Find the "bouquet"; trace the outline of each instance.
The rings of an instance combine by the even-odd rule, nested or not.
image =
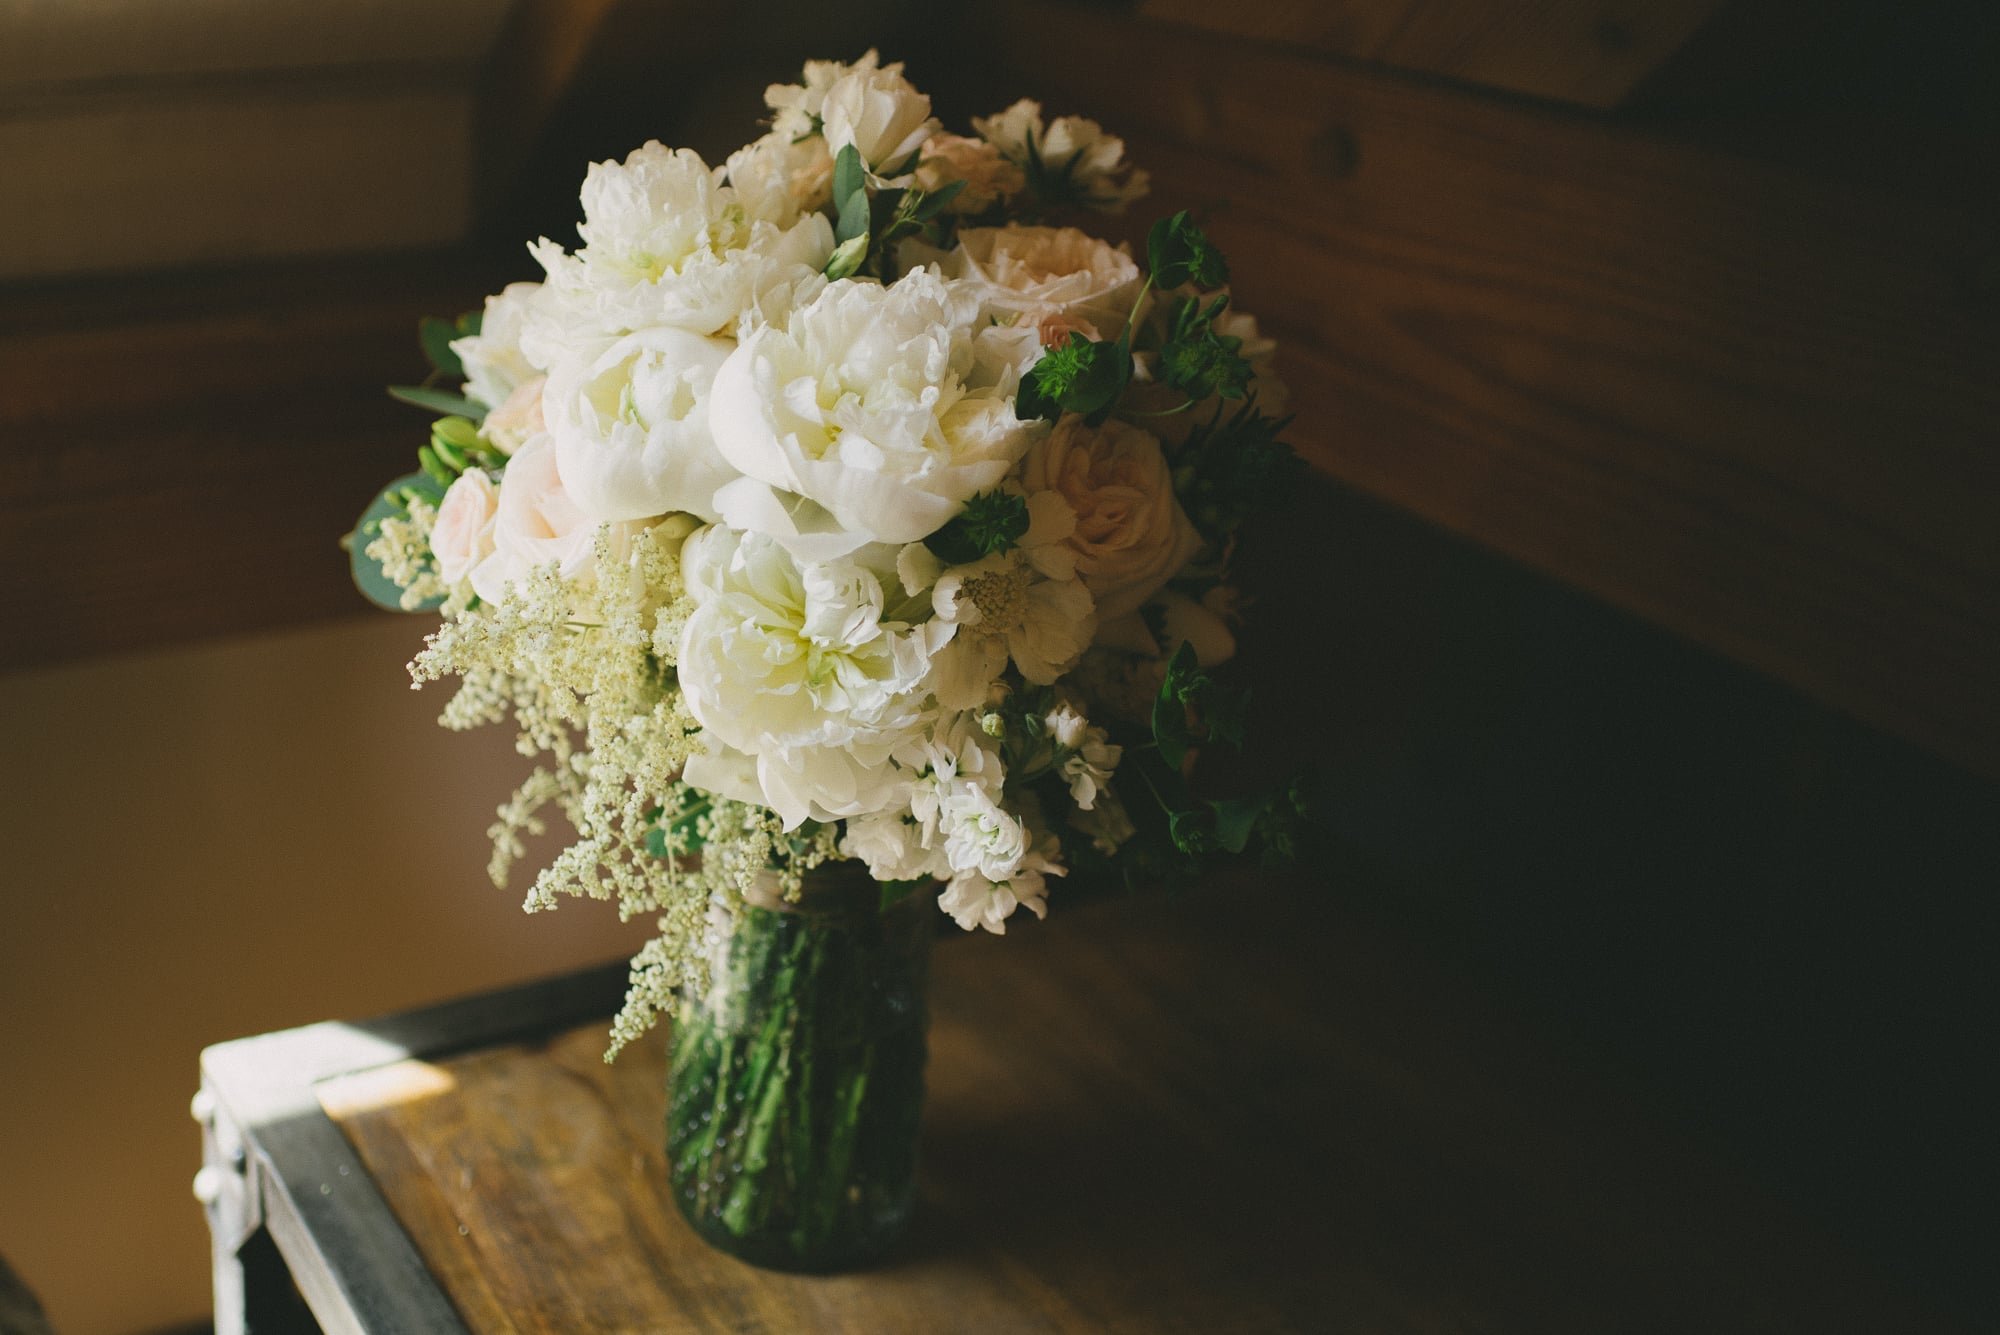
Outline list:
[[[1185,212],[1158,218],[1135,251],[1089,230],[1146,194],[1147,178],[1098,124],[1023,101],[952,134],[902,71],[869,53],[856,63],[808,63],[799,83],[769,88],[770,130],[717,165],[655,142],[587,171],[575,250],[543,238],[529,248],[544,276],[489,297],[481,314],[423,324],[432,379],[392,393],[439,414],[415,471],[382,491],[350,542],[358,583],[382,604],[443,617],[410,668],[418,683],[458,677],[445,727],[511,722],[535,768],[498,812],[490,874],[502,886],[553,808],[576,835],[534,878],[528,909],[580,894],[656,920],[658,934],[637,954],[613,1052],[681,994],[699,996],[716,973],[714,944],[746,906],[798,900],[809,873],[840,861],[866,870],[884,905],[923,894],[961,927],[1002,933],[1022,910],[1041,918],[1057,879],[1168,879],[1214,851],[1288,857],[1303,810],[1296,784],[1218,798],[1198,792],[1192,762],[1202,746],[1241,745],[1245,698],[1210,674],[1235,652],[1237,538],[1247,518],[1284,490],[1293,469],[1270,342],[1232,301],[1225,259]]]

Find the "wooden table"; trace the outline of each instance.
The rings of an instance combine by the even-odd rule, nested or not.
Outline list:
[[[1908,1332],[1952,1329],[1815,1230],[1549,1057],[1455,982],[1347,919],[1325,892],[1300,884],[1097,903],[997,938],[948,939],[935,958],[931,1064],[919,1220],[906,1250],[873,1272],[829,1278],[768,1274],[706,1249],[681,1222],[663,1186],[664,1045],[656,1041],[605,1067],[599,1053],[624,974],[618,966],[364,1025],[326,1024],[219,1045],[203,1054],[204,1196],[216,1236],[218,1329],[362,1331],[931,1331]],[[290,1307],[286,1269],[312,1311]]]

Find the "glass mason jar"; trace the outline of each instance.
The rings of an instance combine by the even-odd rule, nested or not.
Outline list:
[[[738,908],[733,929],[713,953],[708,995],[681,1007],[672,1036],[666,1145],[672,1186],[680,1212],[708,1243],[753,1264],[784,1270],[829,1271],[862,1266],[902,1237],[914,1207],[917,1139],[926,1055],[926,977],[935,912],[928,895],[913,895],[883,911],[879,890],[858,863],[839,863],[810,872],[796,905],[767,894]]]

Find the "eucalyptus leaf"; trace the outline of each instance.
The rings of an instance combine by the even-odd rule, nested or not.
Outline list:
[[[857,189],[842,198],[835,230],[835,237],[838,242],[845,243],[858,237],[866,239],[870,231],[870,207],[868,194],[865,189]]]
[[[866,189],[866,170],[856,147],[850,144],[843,147],[836,156],[833,170],[832,193],[834,199],[842,202],[843,206],[855,191]]]
[[[387,391],[392,398],[440,415],[457,415],[476,423],[483,421],[487,411],[485,407],[461,395],[424,386],[390,386]]]
[[[440,375],[452,381],[463,381],[465,374],[461,359],[450,347],[451,342],[461,336],[459,329],[453,322],[437,317],[425,317],[419,324],[419,339],[427,360]]]
[[[398,478],[383,489],[360,516],[353,532],[343,539],[349,550],[351,575],[358,590],[375,605],[391,611],[402,611],[402,589],[384,574],[379,563],[366,555],[365,549],[376,535],[383,520],[406,514],[405,494],[411,490],[432,498],[440,494],[432,481],[420,472]],[[415,610],[425,610],[437,606],[441,599],[431,599]]]

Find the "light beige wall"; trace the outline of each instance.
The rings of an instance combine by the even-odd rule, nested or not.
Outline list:
[[[202,1045],[319,1019],[368,1015],[630,952],[645,925],[619,926],[609,905],[578,903],[532,918],[518,911],[519,894],[486,883],[484,828],[525,765],[499,732],[454,736],[434,726],[444,691],[411,692],[401,666],[421,640],[421,623],[384,614],[324,628],[0,678],[0,1139],[0,1245],[69,1335],[147,1330],[208,1312],[206,1227],[188,1189],[200,1150],[187,1110]]]

